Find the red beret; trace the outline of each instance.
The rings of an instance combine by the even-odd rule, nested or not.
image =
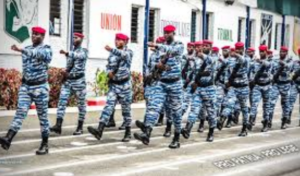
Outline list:
[[[188,46],[194,46],[196,45],[192,42],[188,42],[187,45]]]
[[[164,27],[164,31],[167,32],[174,32],[176,29],[177,28],[172,25],[168,25]]]
[[[268,50],[267,53],[269,55],[273,54],[273,51],[272,50]]]
[[[242,42],[237,42],[235,45],[236,50],[238,48],[243,48],[244,47],[244,43]]]
[[[84,35],[80,33],[74,33],[74,36],[76,36],[80,38],[84,38]]]
[[[46,30],[44,28],[36,26],[37,27],[32,27],[32,32],[40,33],[41,34],[45,34],[46,32]]]
[[[251,47],[246,50],[248,51],[255,52],[255,49]]]
[[[262,45],[259,47],[259,51],[268,51],[268,46],[264,45]]]
[[[165,38],[163,37],[159,37],[156,39],[156,43],[164,43],[165,42]]]
[[[121,33],[117,33],[116,35],[116,39],[122,40],[126,40],[126,41],[130,38],[126,35]]]
[[[212,51],[217,52],[219,52],[219,48],[217,47],[212,47]]]
[[[287,52],[288,50],[288,48],[286,46],[282,46],[280,50],[283,51]]]
[[[222,50],[229,49],[230,49],[230,46],[224,46],[223,45]]]
[[[212,41],[208,40],[203,40],[203,44],[207,44],[212,45],[214,43]]]
[[[203,44],[203,42],[202,41],[198,41],[193,44],[196,46],[202,46]]]
[[[235,51],[235,48],[232,48],[230,49],[232,53],[233,52]]]
[[[300,47],[298,50],[298,54],[300,55]]]

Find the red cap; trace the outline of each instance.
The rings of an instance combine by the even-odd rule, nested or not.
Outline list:
[[[300,47],[298,50],[298,54],[300,55]]]
[[[262,45],[259,47],[259,51],[268,51],[268,46],[264,45]]]
[[[176,29],[177,28],[172,25],[168,25],[164,27],[164,31],[167,32],[174,32]]]
[[[193,46],[194,48],[195,44],[192,42],[188,42],[190,43],[187,43],[188,48],[189,46]]]
[[[46,30],[44,28],[36,26],[37,27],[32,27],[32,32],[40,33],[41,34],[45,34],[46,32]]]
[[[248,51],[255,52],[255,49],[251,47],[246,50]]]
[[[242,48],[244,47],[244,43],[242,42],[238,42],[235,44],[235,48],[237,48],[235,49]]]
[[[84,38],[84,35],[80,33],[74,33],[74,36],[76,36],[80,38]]]
[[[201,41],[194,42],[194,45],[197,46],[202,46],[203,44],[203,42],[202,41]]]
[[[165,38],[163,37],[159,37],[156,39],[156,43],[164,43],[165,42]]]
[[[234,50],[236,49],[232,47],[230,50],[232,52],[236,51]]]
[[[288,48],[286,46],[282,46],[280,50],[283,51],[287,52],[288,50]]]
[[[272,55],[273,53],[273,51],[272,50],[268,50],[267,53],[268,55]]]
[[[230,46],[223,46],[221,49],[223,50],[228,49],[230,49]]]
[[[121,33],[117,33],[116,35],[116,39],[128,41],[127,40],[130,38],[126,35]]]
[[[217,52],[219,52],[219,48],[217,47],[212,47],[212,51]]]
[[[212,41],[208,40],[203,40],[203,44],[207,44],[212,45],[214,43]]]

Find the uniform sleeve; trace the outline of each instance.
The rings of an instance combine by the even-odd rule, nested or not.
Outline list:
[[[122,59],[127,60],[131,60],[133,56],[133,54],[132,50],[120,50],[115,48],[111,50],[111,53],[121,58]]]
[[[26,49],[28,48],[23,49],[22,54],[24,54],[29,57],[34,57],[34,58],[36,57],[40,59],[41,59],[48,64],[51,62],[52,58],[52,50],[50,46],[46,45],[45,46],[35,49],[31,50],[33,49]]]
[[[82,50],[74,52],[75,51],[70,51],[68,57],[72,58],[76,60],[85,60],[88,56],[88,51],[83,49]]]
[[[184,45],[181,43],[179,43],[175,45],[166,45],[158,44],[157,47],[160,51],[164,52],[169,53],[174,56],[181,56],[183,53],[184,49]]]

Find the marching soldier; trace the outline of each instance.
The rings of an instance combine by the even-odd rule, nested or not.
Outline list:
[[[174,40],[174,38],[176,27],[169,25],[164,28],[164,36],[166,40],[166,44],[160,44],[148,43],[148,46],[152,48],[153,47],[162,52],[167,53],[162,57],[161,57],[159,62],[156,66],[160,73],[158,83],[155,87],[153,93],[149,100],[145,118],[144,123],[140,121],[136,121],[136,125],[141,129],[142,133],[134,133],[134,137],[145,145],[149,145],[152,129],[155,124],[163,106],[166,101],[167,109],[172,116],[175,129],[175,132],[173,140],[169,146],[169,148],[174,149],[180,147],[180,136],[182,116],[182,103],[183,95],[181,75],[181,60],[184,48],[184,45],[180,42]]]
[[[11,143],[13,139],[17,133],[21,128],[23,121],[26,117],[29,109],[32,102],[34,102],[37,108],[38,117],[40,121],[42,141],[40,147],[36,152],[37,155],[44,155],[48,153],[49,122],[47,113],[48,111],[49,91],[48,76],[48,68],[50,63],[52,59],[52,50],[50,46],[43,43],[46,31],[46,30],[40,27],[32,27],[32,45],[28,46],[24,48],[20,48],[15,45],[12,46],[11,49],[22,54],[23,68],[23,73],[22,84],[19,90],[18,100],[18,104],[16,114],[12,122],[9,130],[6,137],[0,137],[0,144],[4,150],[9,150]]]
[[[116,34],[115,43],[116,48],[112,48],[108,45],[104,47],[110,54],[108,60],[107,71],[109,79],[109,90],[107,96],[107,100],[106,105],[100,117],[100,121],[97,129],[90,126],[88,128],[89,133],[93,135],[99,140],[101,139],[104,129],[109,120],[110,117],[116,105],[117,101],[120,102],[122,109],[122,115],[126,124],[125,134],[122,140],[124,142],[129,142],[131,138],[131,120],[132,122],[131,114],[132,92],[132,87],[130,77],[131,75],[130,70],[132,61],[133,53],[128,47],[127,49],[127,44],[129,39],[126,35],[120,33]]]
[[[203,44],[203,53],[199,52],[196,57],[199,57],[202,62],[197,62],[196,65],[195,81],[192,86],[194,93],[193,101],[191,107],[191,111],[188,117],[188,121],[185,128],[181,132],[184,138],[188,139],[190,136],[191,130],[199,114],[201,109],[205,109],[207,112],[209,124],[209,132],[206,141],[211,142],[214,140],[214,130],[216,126],[216,105],[215,107],[216,99],[216,89],[214,85],[214,78],[215,64],[214,60],[211,56],[210,53],[212,42],[204,39]]]
[[[66,70],[65,81],[62,86],[58,105],[57,114],[57,119],[56,124],[49,130],[58,134],[61,134],[62,130],[62,126],[63,120],[65,113],[66,108],[70,94],[73,93],[77,96],[78,102],[77,100],[79,113],[78,125],[76,130],[72,135],[79,135],[83,134],[83,124],[85,119],[86,111],[86,92],[85,69],[86,63],[88,56],[88,51],[84,48],[81,47],[82,42],[84,37],[84,35],[80,33],[74,33],[73,42],[74,46],[72,51],[67,52],[63,50],[59,52],[67,57],[67,66]]]
[[[182,76],[184,85],[183,86],[184,90],[183,105],[182,111],[182,115],[184,115],[188,108],[190,104],[192,97],[191,90],[191,86],[193,78],[193,74],[195,66],[194,50],[195,44],[190,42],[187,44],[187,54],[183,55],[184,65],[183,63]]]
[[[288,48],[284,46],[282,46],[280,50],[280,55],[278,59],[274,59],[273,72],[274,73],[273,78],[274,85],[272,87],[272,93],[271,110],[272,114],[274,111],[275,107],[279,94],[281,97],[281,103],[283,115],[282,116],[282,122],[281,129],[285,129],[287,128],[287,124],[290,120],[290,101],[291,79],[291,75],[293,67],[293,61],[289,58],[288,57]]]
[[[235,45],[235,53],[233,53],[233,57],[235,58],[235,64],[232,71],[228,81],[227,86],[229,89],[226,98],[228,101],[221,114],[221,118],[226,119],[228,118],[233,111],[236,102],[237,100],[241,108],[243,116],[243,126],[241,131],[239,135],[243,137],[248,135],[247,134],[248,120],[249,120],[248,115],[248,108],[247,103],[249,99],[249,85],[248,87],[249,82],[248,77],[249,61],[244,55],[244,43],[238,41]]]
[[[270,120],[269,118],[270,110],[271,95],[272,85],[271,87],[272,81],[272,65],[268,60],[267,56],[268,47],[265,45],[261,45],[259,48],[260,55],[260,59],[255,61],[254,65],[252,68],[251,73],[253,73],[254,77],[252,81],[254,85],[250,99],[251,101],[250,119],[251,125],[253,125],[257,112],[257,108],[259,103],[263,98],[263,122],[262,120],[263,127],[261,131],[263,132],[267,132],[269,127],[268,125]]]

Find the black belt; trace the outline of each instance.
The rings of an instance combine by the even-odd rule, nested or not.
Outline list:
[[[225,85],[225,81],[219,80],[218,82],[224,85]]]
[[[29,81],[24,78],[22,78],[22,83],[27,85],[30,86],[34,86],[41,85],[47,83],[47,79],[38,81]]]
[[[175,78],[171,79],[161,79],[160,81],[164,83],[172,83],[176,82],[180,80],[180,78]]]
[[[257,85],[262,86],[270,85],[271,83],[272,82],[267,82],[265,83],[256,83]]]
[[[74,75],[70,74],[67,79],[70,80],[76,80],[84,77],[86,75],[83,73],[79,73],[81,74],[72,74]]]
[[[210,82],[206,83],[199,83],[197,84],[199,88],[200,87],[208,87],[214,85],[213,82]]]
[[[129,77],[128,78],[121,80],[109,80],[109,82],[115,84],[119,84],[117,85],[123,84],[129,81],[130,80]]]
[[[232,86],[236,88],[241,88],[250,86],[247,84],[239,84],[233,83]]]
[[[292,82],[289,80],[287,81],[278,81],[276,82],[278,85],[289,84]]]

